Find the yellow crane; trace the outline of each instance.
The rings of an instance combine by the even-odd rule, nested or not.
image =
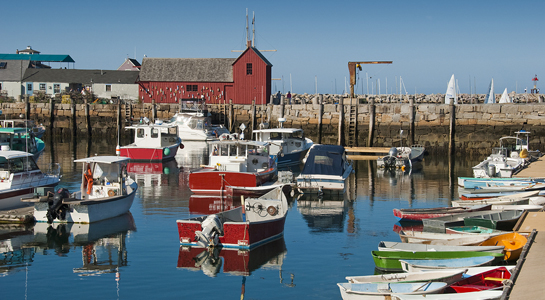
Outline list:
[[[392,64],[392,61],[360,61],[358,62],[348,62],[348,66],[350,75],[350,97],[353,98],[355,97],[354,90],[354,86],[356,83],[356,68],[357,68],[361,71],[362,69],[361,64]]]

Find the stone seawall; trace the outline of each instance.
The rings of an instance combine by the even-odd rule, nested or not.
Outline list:
[[[445,104],[406,104],[380,103],[374,104],[343,105],[343,142],[348,140],[350,121],[357,121],[356,132],[358,146],[366,146],[368,142],[371,105],[374,105],[375,119],[374,146],[391,146],[400,144],[400,129],[404,130],[403,136],[403,144],[410,142],[409,135],[414,136],[414,143],[422,144],[431,150],[443,151],[449,142],[450,108]],[[151,119],[168,119],[178,111],[179,105],[157,104],[135,104],[131,105],[103,104],[88,104],[88,114],[85,104],[70,104],[26,103],[1,103],[2,116],[7,119],[27,116],[50,129],[48,134],[68,136],[88,134],[87,122],[91,128],[90,133],[92,137],[116,136],[118,114],[121,121],[121,127],[126,126],[131,118],[137,122],[142,116]],[[474,151],[488,153],[492,147],[497,146],[499,137],[511,135],[517,130],[524,129],[532,132],[530,143],[532,149],[545,150],[545,104],[537,103],[521,104],[463,104],[455,106],[455,138],[456,152]],[[341,104],[249,105],[207,105],[215,123],[224,120],[225,124],[236,131],[242,122],[250,129],[252,120],[256,129],[262,123],[269,123],[269,127],[278,127],[278,117],[285,117],[284,127],[292,127],[303,128],[308,137],[325,144],[338,144]],[[409,133],[412,121],[415,133]],[[410,111],[415,111],[412,119]]]

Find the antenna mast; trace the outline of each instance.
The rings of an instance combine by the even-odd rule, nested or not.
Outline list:
[[[252,46],[255,47],[255,12],[253,12],[252,27]]]

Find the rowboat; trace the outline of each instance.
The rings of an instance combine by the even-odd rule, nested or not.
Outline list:
[[[449,227],[462,226],[464,225],[464,219],[470,217],[475,216],[479,216],[490,213],[494,213],[495,211],[490,210],[488,211],[481,211],[465,213],[458,214],[436,218],[425,219],[422,221],[426,231],[441,232],[445,232],[445,229]]]
[[[494,252],[503,253],[504,246],[494,246],[496,245],[488,246],[450,246],[432,245],[409,243],[392,242],[384,241],[380,241],[378,247],[378,251],[408,251],[412,252],[419,251],[469,251],[490,252]]]
[[[480,193],[486,193],[509,192],[524,192],[529,191],[540,190],[545,189],[545,183],[537,183],[527,186],[487,186],[479,187],[472,189],[462,189],[467,193],[479,194]]]
[[[492,205],[492,210],[495,211],[515,210],[534,211],[532,212],[544,210],[543,209],[543,205],[533,205],[527,204],[529,205]]]
[[[506,233],[489,239],[485,241],[480,244],[482,246],[489,246],[493,245],[498,246],[504,246],[504,260],[508,261],[517,260],[521,253],[523,248],[527,242],[527,238],[519,233],[513,232],[511,233]]]
[[[393,209],[393,213],[396,218],[400,221],[422,221],[423,219],[440,217],[457,214],[464,213],[479,211],[484,211],[492,209],[490,205],[484,205],[482,206],[469,208],[465,207],[442,207],[434,208],[400,209]]]
[[[503,258],[503,253],[493,252],[467,251],[417,251],[413,252],[403,251],[372,251],[372,255],[376,269],[384,271],[402,271],[402,265],[400,260],[408,260],[412,259],[425,260],[438,260],[443,259],[464,258],[471,257],[490,256],[494,258]]]
[[[373,283],[406,282],[426,282],[430,281],[435,282],[443,282],[450,284],[462,279],[466,271],[461,269],[459,270],[453,269],[453,270],[430,272],[414,272],[394,273],[378,275],[360,276],[347,276],[346,279],[351,283]]]
[[[475,256],[471,257],[454,258],[434,259],[403,259],[399,260],[402,267],[403,271],[408,272],[417,272],[423,269],[439,269],[460,268],[464,268],[482,266],[489,265],[493,263],[497,258],[497,256]],[[484,252],[477,252],[480,253],[486,253]]]
[[[449,234],[468,234],[472,235],[491,234],[496,233],[501,234],[505,233],[505,231],[497,230],[485,227],[479,226],[455,226],[453,227],[447,227],[446,229],[446,233]]]
[[[445,245],[458,246],[467,245],[465,246],[477,245],[489,238],[498,235],[502,233],[478,234],[479,235],[473,234],[455,234],[457,235],[442,233],[425,232],[407,231],[401,231],[399,234],[402,242],[413,243],[419,243],[433,245]]]
[[[447,286],[447,284],[443,282],[417,282],[413,283],[338,283],[342,298],[346,300],[373,299],[385,299],[390,297],[393,293],[406,294],[430,294],[442,292]]]
[[[485,214],[477,216],[468,217],[464,219],[464,225],[469,226],[480,226],[488,228],[502,230],[507,231],[511,231],[516,223],[520,218],[524,210],[507,210],[505,211],[501,211],[489,214]]]
[[[457,269],[456,268],[452,269],[441,269],[441,271],[452,270],[465,270],[465,275],[464,275],[466,278],[477,274],[492,270],[498,268],[498,266],[480,266],[476,267],[472,267]],[[502,267],[505,267],[508,271],[512,273],[517,265],[505,265]],[[421,270],[421,272],[436,272],[439,270],[435,269],[423,269],[425,270]]]
[[[449,288],[454,290],[457,293],[462,293],[499,288],[503,288],[503,281],[511,278],[511,273],[504,267],[498,267],[498,268],[478,274],[472,276],[451,284]]]
[[[495,204],[510,205],[529,204],[529,198],[537,195],[540,191],[530,191],[528,192],[524,192],[508,195],[493,198],[478,200],[460,200],[452,201],[452,207],[464,206],[483,205]]]
[[[502,196],[512,195],[514,194],[521,193],[516,191],[514,192],[505,192],[485,193],[464,193],[464,191],[462,191],[458,194],[460,194],[460,200],[481,200],[485,199],[496,198]]]
[[[498,299],[502,296],[503,292],[502,290],[482,290],[484,291],[461,293],[452,293],[434,294],[412,295],[405,295],[393,294],[390,300],[447,300],[487,300]]]
[[[534,183],[537,181],[532,178],[516,178],[510,177],[506,178],[498,177],[487,178],[465,177],[458,177],[458,185],[463,188],[470,189],[483,186],[492,185],[503,186],[520,185],[524,185],[521,183]]]

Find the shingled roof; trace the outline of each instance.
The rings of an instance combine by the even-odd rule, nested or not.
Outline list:
[[[236,59],[234,58],[143,58],[140,76],[140,81],[184,82],[233,82],[233,74],[232,65]]]
[[[5,67],[0,69],[0,81],[21,81],[21,75],[25,73],[25,71],[29,66],[30,62],[27,60],[1,60],[0,58],[0,62],[5,63]]]
[[[90,84],[95,83],[118,84],[136,84],[140,72],[136,71],[129,72],[125,71],[109,70],[88,70],[66,69],[27,69],[24,75],[24,81],[29,82],[47,82],[70,83],[75,83]]]

